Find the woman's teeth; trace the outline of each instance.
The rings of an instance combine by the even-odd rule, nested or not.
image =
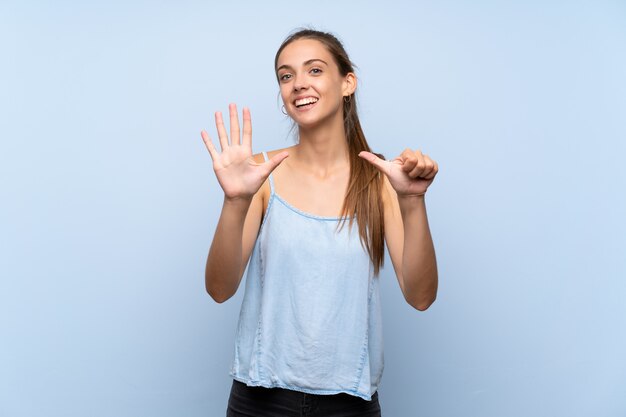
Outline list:
[[[312,104],[318,101],[318,98],[308,97],[306,98],[300,99],[295,101],[295,106],[297,107],[301,107],[310,104]]]

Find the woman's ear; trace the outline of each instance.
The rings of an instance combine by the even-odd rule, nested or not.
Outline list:
[[[353,73],[348,73],[344,78],[343,88],[343,92],[342,93],[344,97],[346,96],[350,96],[355,92],[357,85],[357,78],[355,74]]]

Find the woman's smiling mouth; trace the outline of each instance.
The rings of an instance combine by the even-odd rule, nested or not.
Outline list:
[[[312,107],[319,99],[315,97],[304,97],[306,98],[297,99],[294,101],[294,105],[299,109],[306,109]]]

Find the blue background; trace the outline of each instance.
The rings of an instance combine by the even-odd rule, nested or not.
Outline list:
[[[252,108],[255,152],[291,145],[290,125],[281,112],[273,69],[274,52],[290,30],[306,24],[338,33],[358,67],[361,118],[372,148],[391,159],[406,147],[419,148],[439,162],[441,170],[426,199],[440,270],[439,299],[423,314],[404,302],[389,262],[381,277],[385,328],[386,368],[380,390],[384,416],[572,417],[626,416],[626,168],[626,2],[588,1],[245,2],[172,1],[128,2],[7,1],[0,3],[0,229],[0,416],[224,416],[230,384],[228,375],[242,290],[222,306],[213,302],[204,290],[204,263],[223,199],[199,132],[203,127],[215,135],[212,114],[233,102]]]

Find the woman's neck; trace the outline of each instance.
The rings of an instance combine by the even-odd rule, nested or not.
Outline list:
[[[344,168],[349,162],[349,149],[344,129],[343,122],[341,124],[337,123],[325,124],[321,126],[309,129],[299,128],[299,143],[291,153],[290,159],[294,162],[305,165],[312,171],[317,174],[322,176],[338,169]]]

